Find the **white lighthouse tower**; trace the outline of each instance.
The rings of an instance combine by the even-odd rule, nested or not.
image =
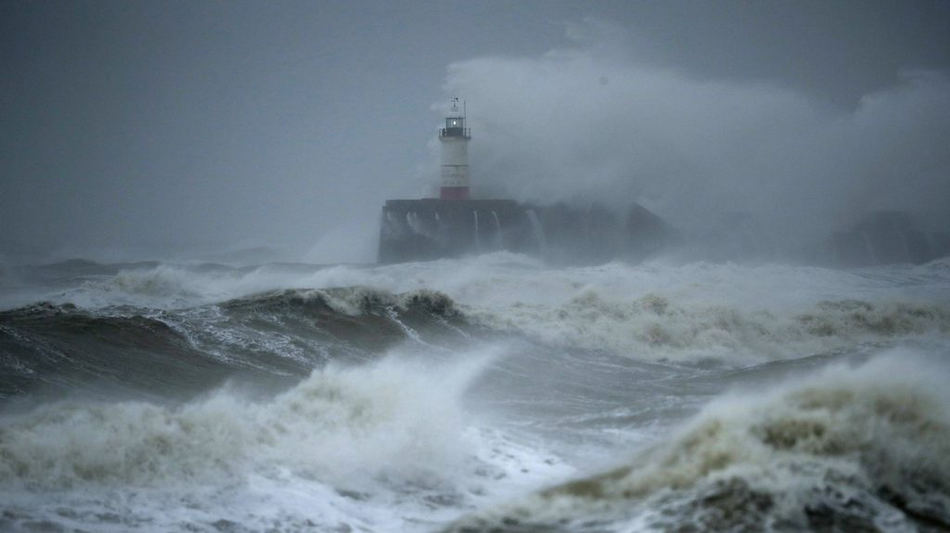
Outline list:
[[[458,98],[453,98],[450,115],[445,119],[445,128],[440,129],[439,136],[441,143],[441,178],[440,199],[445,200],[464,200],[469,199],[469,185],[468,142],[471,138],[470,131],[465,125],[465,114],[458,111]]]

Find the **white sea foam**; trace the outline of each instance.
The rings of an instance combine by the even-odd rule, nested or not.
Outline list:
[[[468,384],[498,352],[488,347],[453,363],[426,362],[397,353],[375,365],[355,368],[333,367],[318,371],[288,391],[267,401],[253,401],[228,387],[178,407],[139,402],[55,403],[0,420],[0,499],[10,521],[6,525],[46,522],[118,530],[138,527],[168,529],[211,527],[216,520],[237,520],[254,529],[306,527],[310,525],[400,530],[451,518],[478,501],[505,495],[504,486],[536,486],[555,472],[568,472],[568,466],[551,459],[542,461],[537,450],[518,445],[497,431],[475,427],[460,403]],[[102,516],[123,516],[115,525]],[[69,517],[58,514],[61,508],[69,509]]]
[[[91,308],[115,305],[135,305],[164,308],[209,304],[268,290],[298,288],[368,287],[397,293],[423,289],[441,290],[462,303],[489,308],[505,307],[518,303],[561,304],[588,289],[633,299],[655,292],[686,303],[714,303],[744,308],[757,307],[770,311],[806,305],[822,300],[888,295],[927,297],[937,288],[945,297],[950,291],[950,271],[939,262],[917,267],[895,266],[849,272],[818,268],[775,265],[750,266],[706,263],[676,264],[651,263],[639,265],[612,263],[594,267],[552,268],[526,256],[499,252],[471,258],[370,267],[345,265],[322,267],[268,265],[240,270],[204,268],[170,264],[124,270],[114,276],[86,281],[83,285],[51,296],[52,301],[66,301]]]
[[[491,349],[460,353],[450,348],[430,351],[428,364],[401,351],[360,369],[330,366],[270,400],[256,400],[227,388],[178,406],[139,402],[53,403],[0,421],[0,528],[57,526],[101,530],[308,530],[430,530],[466,511],[566,477],[573,469],[543,448],[552,439],[530,433],[547,419],[524,411],[527,423],[517,427],[478,419],[460,405],[464,389],[491,356]],[[469,259],[371,267],[312,267],[271,265],[241,270],[168,265],[129,269],[115,276],[90,278],[49,298],[100,313],[124,313],[124,304],[201,338],[224,358],[241,357],[239,347],[259,345],[306,363],[318,349],[280,328],[254,330],[261,321],[319,321],[322,314],[269,304],[269,294],[322,299],[336,312],[356,317],[371,310],[411,308],[411,298],[434,298],[423,305],[450,305],[472,323],[533,340],[531,352],[544,362],[529,367],[535,385],[571,383],[602,350],[637,358],[688,361],[710,357],[736,365],[841,350],[854,354],[860,342],[943,341],[950,330],[950,262],[846,271],[771,265],[616,263],[586,268],[552,268],[524,256],[502,253]],[[623,514],[622,528],[694,525],[714,530],[726,507],[745,509],[758,523],[800,524],[853,507],[882,530],[910,527],[901,505],[918,513],[940,512],[946,489],[919,490],[909,479],[947,478],[946,459],[946,366],[899,350],[858,368],[838,368],[770,391],[737,393],[712,405],[655,451],[625,463],[612,474],[549,490],[513,507],[525,519],[566,516],[572,526],[602,511]],[[637,392],[637,372],[630,372],[631,385],[594,383],[554,392],[535,405],[554,421],[562,404],[578,417],[631,412],[663,402],[684,404],[672,417],[689,412],[698,395],[714,394],[728,380],[714,367],[657,366],[676,378],[659,399]],[[641,432],[639,417],[615,416],[603,433]],[[689,395],[675,389],[679,384],[697,386]],[[688,381],[694,372],[705,377],[701,385]],[[610,365],[627,362],[610,355]]]
[[[443,469],[457,460],[462,419],[457,401],[475,367],[473,363],[451,369],[426,368],[421,364],[384,361],[377,366],[355,369],[330,368],[315,372],[296,387],[264,403],[254,403],[225,388],[203,399],[176,408],[140,402],[89,404],[58,403],[45,405],[19,418],[6,421],[0,431],[0,480],[47,487],[62,487],[85,483],[126,483],[148,485],[176,480],[190,482],[234,474],[250,464],[256,468],[278,463],[322,478],[328,476],[344,480],[358,473],[373,474],[390,470]]]
[[[750,311],[723,305],[676,302],[658,294],[648,294],[639,298],[629,299],[608,294],[599,290],[587,289],[563,304],[556,306],[519,304],[503,310],[467,309],[467,316],[495,329],[521,332],[543,342],[561,346],[577,346],[592,349],[604,349],[638,358],[687,361],[711,358],[737,363],[754,363],[763,360],[809,355],[856,344],[916,334],[950,331],[950,309],[936,304],[883,301],[879,303],[851,300],[817,302],[815,306],[798,313],[777,313],[754,309]]]
[[[699,530],[810,530],[822,524],[837,525],[838,529],[872,525],[882,531],[912,531],[911,515],[950,525],[950,395],[945,387],[950,374],[944,352],[939,361],[905,349],[896,349],[860,366],[837,366],[769,390],[750,390],[730,394],[710,404],[682,429],[658,446],[611,472],[546,490],[519,503],[464,520],[456,527],[486,527],[504,517],[530,523],[579,525],[594,517],[618,521],[606,529],[626,529],[631,523],[658,529],[686,527],[687,523]]]
[[[550,268],[528,257],[503,252],[467,259],[368,267],[354,266],[310,267],[269,265],[244,270],[208,269],[168,265],[124,271],[111,278],[88,281],[51,299],[90,308],[124,305],[165,309],[213,304],[263,291],[289,288],[322,289],[350,286],[351,290],[329,294],[327,301],[339,311],[358,315],[366,298],[391,299],[398,293],[436,291],[446,294],[471,321],[495,329],[526,335],[535,340],[555,345],[609,350],[638,358],[678,360],[717,358],[742,363],[820,353],[860,342],[870,342],[950,330],[950,271],[943,260],[920,266],[879,267],[850,272],[810,267],[695,263],[677,265],[654,263],[635,265],[616,263],[584,268]]]

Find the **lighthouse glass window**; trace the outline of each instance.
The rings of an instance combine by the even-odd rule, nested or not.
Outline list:
[[[452,138],[465,138],[464,125],[465,121],[463,117],[446,117],[445,122],[445,128],[442,133],[442,135]]]

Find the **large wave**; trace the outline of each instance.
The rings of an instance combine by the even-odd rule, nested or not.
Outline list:
[[[485,347],[451,360],[434,361],[407,351],[395,351],[374,364],[345,368],[335,365],[319,370],[277,396],[263,397],[227,386],[181,404],[138,401],[81,401],[71,398],[0,417],[0,529],[37,526],[118,529],[211,530],[238,523],[254,530],[432,529],[433,520],[443,522],[493,495],[507,495],[515,487],[538,486],[538,480],[567,473],[568,467],[529,448],[515,444],[496,431],[476,426],[460,403],[473,379],[501,352],[498,347]]]
[[[42,383],[68,387],[105,381],[141,390],[201,392],[237,371],[244,371],[287,376],[301,376],[331,361],[339,362],[374,359],[394,345],[411,339],[423,343],[441,336],[463,337],[452,300],[441,294],[424,290],[399,295],[362,288],[316,290],[283,290],[267,292],[222,303],[178,310],[157,310],[132,307],[112,307],[88,311],[70,304],[57,305],[41,303],[0,313],[0,396],[15,394]]]
[[[652,292],[679,298],[736,303],[742,308],[767,298],[769,309],[791,303],[814,303],[816,299],[859,298],[870,290],[929,296],[935,288],[945,292],[950,276],[950,258],[923,265],[895,265],[850,271],[786,265],[751,265],[655,262],[636,265],[616,263],[580,268],[550,268],[529,257],[503,252],[464,259],[376,266],[343,265],[269,264],[237,268],[211,264],[144,263],[127,265],[101,265],[84,262],[69,262],[4,272],[1,306],[8,309],[43,300],[55,303],[71,303],[87,309],[122,305],[165,309],[205,305],[276,289],[363,286],[399,293],[422,289],[439,290],[467,304],[487,306],[521,303],[563,302],[587,287],[638,298]],[[6,302],[9,291],[19,287],[27,291]]]
[[[374,267],[291,265],[249,267],[149,264],[105,268],[68,264],[37,274],[15,298],[44,294],[49,300],[0,312],[0,395],[7,396],[0,425],[0,528],[264,530],[308,529],[430,530],[463,514],[565,479],[576,469],[599,471],[605,456],[664,440],[607,474],[561,485],[461,522],[456,526],[521,530],[714,529],[909,529],[926,523],[946,527],[947,469],[946,364],[901,352],[801,379],[802,373],[837,360],[863,361],[881,349],[941,344],[950,330],[950,276],[945,263],[846,272],[786,266],[620,264],[554,269],[512,254]],[[680,432],[663,436],[729,385],[772,381],[798,375],[784,386],[736,394],[711,404]],[[485,346],[506,345],[506,356],[486,366]]]
[[[595,267],[553,269],[513,254],[491,254],[466,261],[441,261],[370,268],[339,266],[309,271],[290,271],[271,266],[226,273],[199,274],[211,277],[199,301],[224,293],[254,300],[257,293],[243,294],[253,288],[291,282],[303,287],[315,287],[335,310],[348,315],[377,313],[381,306],[402,306],[395,295],[437,293],[446,310],[467,323],[556,346],[608,351],[639,359],[690,362],[708,359],[743,364],[822,353],[859,343],[887,341],[907,336],[950,331],[950,280],[945,260],[921,266],[900,266],[848,272],[817,268],[776,265],[753,266],[699,263],[681,265],[612,263]],[[196,287],[195,274],[171,269],[157,269],[132,276],[141,282],[154,276],[173,279],[183,287]],[[177,296],[199,290],[189,288]]]
[[[145,402],[53,403],[5,420],[0,430],[0,483],[35,488],[70,488],[82,484],[120,483],[140,486],[179,480],[190,484],[213,482],[247,468],[266,469],[277,463],[304,474],[343,481],[359,479],[360,472],[375,475],[383,471],[416,470],[433,475],[450,467],[462,449],[458,399],[484,359],[450,369],[420,363],[385,361],[373,366],[347,369],[332,367],[319,370],[288,391],[266,401],[251,401],[228,387],[178,407]]]
[[[688,363],[711,360],[735,366],[823,353],[864,343],[890,342],[904,337],[950,332],[950,308],[933,301],[893,298],[831,300],[770,310],[745,307],[736,302],[703,303],[690,296],[673,297],[651,292],[633,298],[597,287],[574,287],[565,301],[533,303],[529,301],[465,303],[429,288],[400,293],[364,286],[336,288],[271,290],[213,304],[180,309],[156,309],[122,306],[88,309],[68,304],[37,304],[0,313],[0,395],[10,395],[29,389],[34,383],[80,383],[103,379],[133,387],[199,391],[217,383],[235,371],[261,372],[285,376],[300,376],[331,361],[371,360],[400,342],[410,341],[429,346],[460,347],[497,335],[512,335],[555,348],[604,351],[634,359]],[[188,367],[186,377],[175,369]]]
[[[737,393],[713,402],[673,437],[611,472],[547,489],[518,504],[461,520],[451,531],[515,530],[520,531],[550,530],[593,531],[628,529],[634,525],[645,530],[786,531],[906,531],[921,526],[944,530],[950,527],[950,400],[945,384],[950,375],[946,360],[933,361],[906,350],[896,350],[860,366],[837,366],[773,389]]]
[[[872,342],[931,332],[944,333],[950,331],[950,307],[925,302],[844,300],[822,301],[801,312],[783,313],[718,304],[682,303],[659,294],[627,299],[593,290],[585,290],[562,305],[553,306],[521,304],[502,309],[464,308],[469,318],[494,329],[522,333],[540,341],[557,345],[607,350],[636,358],[681,361],[717,359],[733,363],[748,363],[771,359],[805,356],[864,342]]]

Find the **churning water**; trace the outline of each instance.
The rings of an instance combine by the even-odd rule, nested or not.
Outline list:
[[[376,267],[272,265],[245,268],[155,263],[107,265],[76,261],[36,268],[6,268],[0,271],[0,531],[123,531],[947,531],[950,522],[950,261],[849,271],[775,265],[617,263],[585,268],[550,267],[522,256],[500,253],[475,258]]]

